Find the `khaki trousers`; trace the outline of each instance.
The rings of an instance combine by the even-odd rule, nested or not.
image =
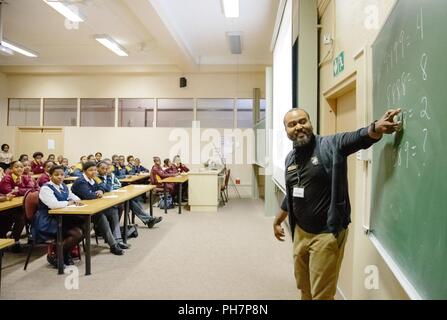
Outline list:
[[[342,231],[338,234],[337,238],[331,233],[314,234],[306,232],[296,225],[294,236],[294,254],[295,276],[298,288],[301,292],[301,296],[302,300],[333,300],[336,293],[336,287],[341,264],[344,252],[344,248],[348,233],[347,229]]]

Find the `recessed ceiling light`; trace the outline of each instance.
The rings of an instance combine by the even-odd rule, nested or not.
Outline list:
[[[230,18],[235,18],[239,17],[239,0],[222,0],[222,1],[224,12],[225,17]]]
[[[1,45],[11,50],[26,56],[29,57],[37,57],[37,55],[36,53],[17,44],[11,42],[7,40],[3,39],[1,43]]]
[[[83,22],[84,20],[80,15],[76,7],[72,5],[68,6],[58,0],[42,0],[46,3],[69,20],[73,22]]]
[[[96,35],[95,38],[96,40],[109,49],[119,56],[128,56],[128,54],[126,50],[108,35]]]

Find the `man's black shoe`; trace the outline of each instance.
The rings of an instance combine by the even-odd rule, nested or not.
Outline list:
[[[149,221],[147,223],[148,228],[153,228],[154,225],[162,221],[162,217],[155,217],[153,218]]]
[[[122,242],[119,242],[118,245],[121,249],[130,249],[131,245],[130,244],[126,244]]]
[[[124,254],[124,250],[120,248],[121,247],[117,244],[113,245],[110,249],[110,252],[115,255],[122,255]]]

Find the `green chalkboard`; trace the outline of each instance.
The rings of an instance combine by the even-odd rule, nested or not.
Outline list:
[[[402,107],[403,131],[386,137],[373,148],[373,175],[371,217],[371,232],[422,299],[447,299],[447,34],[447,0],[400,0],[396,4],[373,45],[373,98],[374,118],[378,118],[389,108]]]

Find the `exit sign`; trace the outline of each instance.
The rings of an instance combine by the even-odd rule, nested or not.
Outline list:
[[[344,71],[344,51],[342,51],[333,61],[333,73],[334,77],[338,76],[340,73]]]

